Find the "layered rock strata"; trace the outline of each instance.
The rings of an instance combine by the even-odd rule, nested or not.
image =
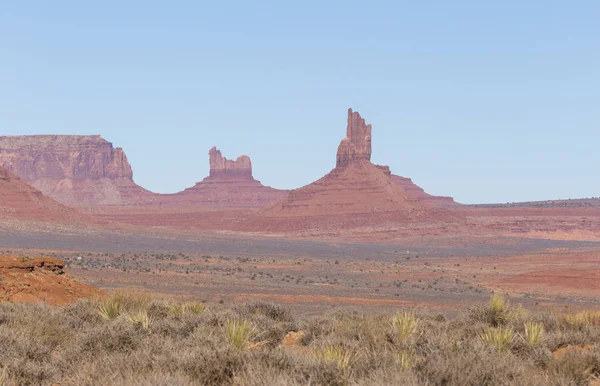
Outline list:
[[[137,185],[133,180],[132,169],[122,148],[113,148],[112,144],[98,136],[46,135],[37,136],[0,136],[0,165],[17,175],[25,182],[40,190],[46,195],[64,204],[73,206],[116,205],[137,204],[147,201],[153,194]]]

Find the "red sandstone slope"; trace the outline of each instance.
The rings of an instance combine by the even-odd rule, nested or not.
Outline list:
[[[44,196],[41,192],[23,182],[4,168],[0,167],[0,219],[6,219],[8,218],[15,219],[54,222],[78,222],[83,220],[83,216],[75,210],[62,205],[48,197]]]
[[[290,191],[287,197],[279,201],[264,212],[266,217],[299,217],[329,215],[356,214],[371,214],[387,212],[397,212],[400,217],[412,218],[426,214],[429,210],[428,204],[412,196],[396,182],[392,178],[388,167],[375,165],[370,162],[371,154],[371,125],[367,125],[358,112],[353,112],[349,108],[346,138],[342,140],[338,148],[336,163],[336,168],[319,180],[302,188]]]
[[[393,181],[401,186],[406,192],[406,193],[415,198],[436,206],[449,206],[460,205],[451,197],[441,196],[437,196],[431,195],[425,192],[422,188],[415,184],[411,179],[396,175],[392,174],[391,177]]]
[[[251,161],[249,157],[244,155],[239,157],[234,161],[223,157],[220,151],[213,147],[209,152],[210,169],[209,176],[205,178],[194,186],[174,195],[165,196],[160,203],[170,206],[179,207],[238,208],[261,208],[276,201],[285,195],[286,191],[279,190],[263,185],[253,178]]]
[[[46,195],[64,204],[73,206],[116,205],[127,205],[143,203],[152,200],[156,195],[138,186],[133,180],[133,173],[123,149],[114,147],[111,143],[97,136],[47,135],[37,136],[8,136],[0,137],[0,165],[17,175],[25,182],[40,190]]]

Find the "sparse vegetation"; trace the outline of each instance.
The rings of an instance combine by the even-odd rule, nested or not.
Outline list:
[[[237,320],[227,320],[225,323],[225,329],[227,340],[230,346],[235,349],[244,349],[250,346],[251,339],[255,336],[256,330],[250,322],[246,320]]]
[[[524,336],[527,343],[532,346],[538,345],[541,341],[543,337],[544,333],[544,328],[543,324],[535,322],[524,323],[524,332],[525,330]]]
[[[262,302],[249,303],[232,306],[213,304],[209,306],[153,300],[144,295],[118,293],[101,300],[83,301],[63,308],[28,304],[0,303],[0,385],[78,384],[145,385],[224,385],[233,384],[322,385],[391,384],[414,385],[504,385],[508,384],[547,385],[587,385],[600,375],[600,327],[593,311],[564,315],[556,313],[532,311],[519,315],[506,302],[501,306],[498,300],[459,315],[447,316],[418,310],[376,313],[353,310],[338,310],[311,317],[301,317],[283,306]],[[507,318],[488,318],[491,312]],[[296,337],[284,345],[287,335]]]

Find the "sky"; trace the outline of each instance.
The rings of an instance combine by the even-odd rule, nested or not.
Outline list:
[[[254,177],[266,185],[288,189],[307,185],[333,169],[338,142],[344,137],[348,107],[358,111],[373,127],[373,163],[389,165],[394,173],[410,178],[431,194],[452,196],[461,203],[491,203],[600,196],[600,1],[471,1],[459,0],[385,1],[291,1],[153,1],[149,0],[55,1],[1,1],[0,6],[0,135],[59,134],[99,134],[127,153],[137,183],[153,191],[165,193],[183,190],[208,175],[208,150],[216,145],[228,159],[245,153],[252,158]]]

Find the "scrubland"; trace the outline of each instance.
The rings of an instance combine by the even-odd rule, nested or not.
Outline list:
[[[309,317],[297,316],[293,310],[275,304],[259,302],[234,305],[187,303],[155,299],[143,294],[118,292],[103,298],[83,301],[64,307],[6,303],[0,304],[0,385],[36,385],[40,384],[83,385],[111,384],[124,385],[307,385],[509,385],[596,385],[600,374],[600,312],[591,310],[566,314],[549,311],[529,311],[495,294],[488,302],[451,317],[415,309],[378,313],[349,309]]]

